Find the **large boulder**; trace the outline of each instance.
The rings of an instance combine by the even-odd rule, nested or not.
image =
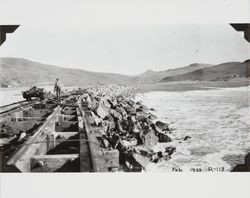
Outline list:
[[[160,121],[156,121],[155,125],[163,131],[170,131],[169,126],[168,124]]]
[[[158,137],[160,143],[161,142],[171,142],[172,140],[171,139],[167,134],[159,132],[156,132],[156,136]]]
[[[110,115],[114,116],[112,117],[119,119],[117,120],[122,120],[122,115],[116,111],[112,109],[112,110],[109,111]]]
[[[132,155],[136,162],[140,164],[141,166],[145,168],[151,163],[149,159],[149,158],[146,157],[140,154],[134,153],[132,154],[134,155]]]
[[[151,130],[145,135],[144,136],[144,143],[146,147],[150,149],[154,147],[158,142],[159,139],[158,138],[152,130]]]
[[[103,119],[104,118],[109,114],[107,109],[103,107],[102,107],[100,104],[96,110],[96,114],[97,113],[99,117]]]

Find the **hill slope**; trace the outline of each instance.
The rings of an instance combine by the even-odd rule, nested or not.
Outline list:
[[[249,74],[250,68],[250,60],[247,60],[243,62],[230,62],[217,65],[214,66],[201,69],[179,75],[167,76],[163,78],[160,82],[184,81],[193,81],[197,80],[200,81],[211,81],[228,80],[236,78],[241,78],[250,77],[250,72]]]
[[[158,82],[164,78],[170,76],[180,75],[183,74],[191,72],[196,70],[205,68],[213,66],[210,64],[195,63],[188,66],[175,69],[171,69],[163,71],[159,71],[155,72],[151,70],[149,70],[142,74],[135,77],[136,84],[137,83],[154,83]]]
[[[66,86],[79,86],[91,85],[100,83],[105,84],[145,84],[143,83],[152,84],[162,82],[194,80],[225,80],[246,75],[246,67],[250,72],[249,66],[250,60],[243,62],[244,63],[236,62],[226,63],[213,66],[213,65],[197,63],[184,67],[154,72],[156,71],[149,70],[140,75],[132,76],[110,73],[91,72],[86,70],[65,68],[56,66],[39,63],[20,58],[0,58],[0,87],[31,86],[37,84],[53,84],[56,78],[62,79],[63,84]]]
[[[48,65],[36,62],[30,61],[26,59],[18,58],[0,58],[0,87],[17,86],[30,86],[34,84],[47,83],[53,84],[56,78],[63,79],[64,86],[81,86],[100,83],[109,84],[111,83],[126,84],[155,83],[167,76],[182,74],[202,68],[207,67],[212,65],[204,64],[193,64],[189,66],[176,69],[172,69],[163,71],[156,72],[149,70],[144,73],[140,75],[133,76],[129,76],[117,74],[92,72],[84,70],[78,69],[72,69],[60,67],[52,65]]]
[[[16,86],[29,86],[33,84],[40,83],[48,82],[53,84],[56,78],[63,79],[64,86],[82,86],[90,84],[105,83],[124,83],[128,84],[133,83],[130,77],[125,75],[105,73],[92,72],[84,70],[76,69],[71,69],[50,65],[43,64],[19,58],[1,58],[0,61],[1,80],[0,83],[3,87],[5,85]]]

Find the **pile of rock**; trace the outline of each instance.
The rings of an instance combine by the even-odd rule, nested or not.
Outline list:
[[[140,171],[150,163],[157,163],[163,160],[168,160],[175,151],[175,147],[169,147],[165,148],[165,151],[155,152],[153,151],[153,147],[159,142],[170,142],[171,140],[170,135],[171,131],[168,124],[157,120],[156,116],[152,113],[153,109],[149,109],[140,102],[135,102],[134,97],[140,90],[136,87],[112,85],[106,85],[87,89],[80,97],[80,102],[87,115],[88,120],[91,124],[93,128],[97,128],[100,133],[98,139],[102,147],[106,149],[118,149],[120,153],[120,162],[127,171]]]

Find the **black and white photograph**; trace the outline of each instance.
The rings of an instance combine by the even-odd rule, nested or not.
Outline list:
[[[233,20],[228,20],[221,15],[221,19],[203,22],[198,18],[209,19],[201,10],[211,10],[211,17],[220,17],[220,8],[226,5],[225,15],[232,11],[240,13],[240,4],[230,9],[226,6],[233,4],[231,0],[220,1],[220,7],[203,4],[194,20],[184,10],[188,3],[169,4],[169,8],[160,5],[160,1],[154,4],[148,2],[138,1],[120,4],[114,1],[107,4],[103,2],[93,3],[58,1],[33,3],[27,0],[26,5],[16,0],[13,4],[3,3],[1,18],[7,16],[0,25],[0,197],[11,198],[13,194],[7,194],[6,185],[10,189],[12,177],[17,176],[16,184],[22,177],[43,178],[46,184],[46,176],[61,178],[53,181],[64,181],[69,176],[79,181],[92,179],[101,173],[101,181],[108,184],[115,175],[117,185],[127,177],[126,182],[119,185],[126,190],[138,177],[158,176],[161,180],[148,179],[159,191],[164,185],[164,181],[176,176],[181,180],[181,175],[207,175],[207,178],[222,174],[233,175],[239,173],[247,175],[250,170],[250,99],[249,95],[250,77],[250,21],[240,20],[235,14]],[[177,14],[177,19],[163,17],[165,13]],[[249,16],[249,9],[243,7],[241,16]],[[179,15],[187,21],[178,20]],[[32,193],[32,187],[27,192]]]
[[[196,25],[167,24],[165,25],[91,25],[72,27],[1,26],[1,31],[15,28],[11,38],[3,43],[1,47],[1,155],[2,172],[148,172],[152,171],[169,172],[177,171],[200,172],[249,171],[250,134],[249,95],[250,60],[249,47],[249,24]],[[28,43],[24,38],[29,38]]]

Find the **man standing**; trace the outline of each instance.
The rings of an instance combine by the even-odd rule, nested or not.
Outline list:
[[[61,89],[61,85],[58,78],[57,77],[54,87],[54,92],[56,92],[56,99],[60,102]]]

